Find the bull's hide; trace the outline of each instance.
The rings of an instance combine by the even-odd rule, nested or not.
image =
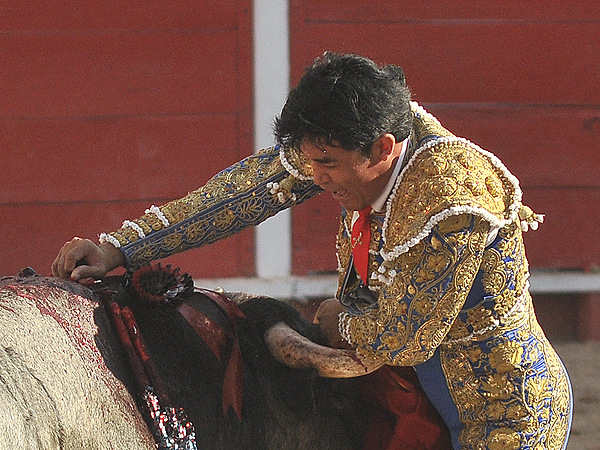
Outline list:
[[[116,449],[147,450],[155,448],[154,441],[137,409],[136,404],[121,380],[127,377],[126,363],[119,345],[113,334],[108,332],[110,325],[104,312],[93,299],[91,291],[72,283],[38,277],[26,278],[3,278],[0,284],[0,449],[63,449],[67,450],[96,449]]]
[[[0,449],[33,449],[107,449],[149,450],[155,448],[154,441],[137,406],[143,405],[133,380],[127,359],[105,312],[93,292],[79,285],[54,278],[44,278],[25,272],[16,277],[6,277],[0,280]],[[250,301],[245,311],[249,318],[240,330],[240,345],[245,362],[244,420],[240,423],[232,410],[226,416],[222,411],[222,386],[224,367],[191,330],[174,309],[147,309],[138,314],[138,322],[156,364],[170,390],[169,395],[175,406],[183,406],[197,429],[198,450],[219,449],[345,449],[360,448],[363,406],[357,403],[352,380],[329,380],[316,377],[313,372],[288,369],[272,359],[263,341],[264,327],[281,320],[298,322],[296,328],[305,326],[279,302],[271,309]]]

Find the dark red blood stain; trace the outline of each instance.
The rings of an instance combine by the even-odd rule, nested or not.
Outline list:
[[[89,350],[93,353],[96,365],[105,372],[107,370],[101,354],[94,341],[93,337],[90,333],[83,331],[81,324],[89,321],[89,317],[93,312],[93,306],[89,299],[68,292],[55,287],[10,285],[5,285],[4,288],[9,289],[16,295],[31,300],[41,314],[51,318],[57,322],[75,344],[78,349],[85,349]],[[67,299],[69,317],[66,317],[58,311],[53,303],[53,298],[61,297],[61,300]]]

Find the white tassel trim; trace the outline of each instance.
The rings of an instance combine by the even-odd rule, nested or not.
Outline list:
[[[289,196],[294,203],[297,199],[296,193],[287,193],[284,188],[280,186],[278,182],[270,182],[265,186],[269,189],[269,193],[276,196],[279,202],[283,204],[286,200],[286,197]]]
[[[448,217],[465,213],[474,214],[479,216],[486,220],[494,227],[500,228],[512,222],[517,216],[521,206],[522,192],[520,188],[518,179],[511,173],[495,155],[482,149],[478,146],[463,138],[451,137],[441,137],[428,142],[424,145],[416,150],[414,155],[400,174],[386,204],[386,214],[383,225],[382,232],[382,237],[386,236],[391,214],[392,205],[400,185],[406,173],[410,168],[419,154],[439,144],[455,142],[460,142],[472,148],[488,158],[493,165],[500,170],[513,186],[515,191],[511,203],[508,208],[509,212],[508,218],[504,220],[500,220],[490,213],[482,208],[477,207],[461,206],[452,207],[432,217],[421,232],[411,240],[395,247],[392,251],[386,253],[382,250],[381,254],[384,260],[390,260],[405,252],[410,248],[417,244],[430,233],[431,229],[439,222]],[[419,107],[423,113],[427,114],[425,110]]]
[[[283,147],[280,147],[279,154],[280,160],[282,164],[286,171],[296,178],[305,181],[312,180],[313,178],[312,176],[308,176],[301,174],[287,159]]]
[[[351,345],[353,345],[350,335],[350,321],[352,320],[352,316],[346,312],[341,312],[338,316],[338,330],[342,338]]]
[[[520,220],[521,228],[523,232],[527,232],[530,228],[534,231],[538,229],[539,224],[544,222],[545,216],[541,214],[537,214],[532,211],[528,206],[523,206],[519,212],[519,216]]]
[[[429,235],[433,227],[443,220],[449,217],[464,214],[470,214],[478,216],[490,223],[492,227],[502,228],[513,221],[509,219],[505,220],[498,220],[497,217],[480,207],[473,207],[465,205],[451,207],[431,217],[420,233],[410,240],[396,247],[392,250],[386,253],[383,249],[380,253],[385,261],[389,261],[394,259],[404,253],[417,244],[423,239]]]
[[[134,222],[127,220],[125,220],[122,225],[122,228],[130,228],[132,229],[138,234],[139,238],[145,238],[145,234],[143,230],[139,225]]]
[[[523,232],[527,232],[530,228],[534,231],[538,229],[539,225],[539,224],[544,222],[544,217],[546,216],[539,214],[535,214],[533,218],[534,220],[530,222],[526,221],[521,221],[521,228]]]
[[[165,215],[162,212],[157,206],[153,205],[151,207],[145,210],[145,214],[149,214],[151,213],[156,215],[157,217],[165,227],[169,227],[169,222]]]
[[[99,242],[102,243],[107,242],[111,244],[116,248],[120,248],[121,246],[120,242],[113,236],[109,234],[105,233],[101,233],[99,236]]]

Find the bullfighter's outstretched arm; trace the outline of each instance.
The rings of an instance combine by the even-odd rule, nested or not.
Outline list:
[[[77,238],[64,245],[52,266],[53,275],[78,280],[85,277],[101,278],[109,271],[119,266],[134,268],[188,249],[199,247],[229,236],[251,226],[257,225],[270,217],[319,193],[321,189],[307,176],[294,169],[290,164],[290,158],[298,158],[301,153],[295,152],[290,156],[277,146],[262,150],[223,170],[213,177],[202,187],[177,200],[172,201],[160,206],[151,205],[139,219],[125,220],[121,228],[114,232],[101,234],[99,247],[90,241]],[[89,266],[75,268],[82,262]]]
[[[317,194],[321,189],[310,180],[291,174],[281,162],[279,147],[272,147],[248,157],[217,174],[202,187],[177,200],[172,201],[161,206],[151,206],[140,219],[123,221],[123,226],[115,232],[101,235],[100,242],[108,242],[119,248],[124,256],[127,267],[137,267],[188,249],[206,245],[260,223],[274,215]]]

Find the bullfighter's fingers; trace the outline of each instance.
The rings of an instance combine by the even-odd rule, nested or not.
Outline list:
[[[72,245],[73,241],[78,238],[74,238],[74,239],[65,243],[61,248],[52,264],[51,268],[53,276],[64,278],[68,278],[70,276],[70,272],[66,274],[64,267],[64,261],[65,255],[68,251],[68,250]]]
[[[53,264],[52,269],[53,274],[62,278],[67,279],[71,278],[77,280],[80,276],[74,276],[73,271],[81,261],[85,261],[88,256],[93,253],[95,245],[92,241],[76,237],[64,244]]]
[[[88,239],[78,240],[77,245],[72,248],[65,256],[65,270],[69,271],[71,279],[77,281],[87,278],[92,278],[96,279],[101,278],[106,274],[105,256],[103,251],[95,243]]]

